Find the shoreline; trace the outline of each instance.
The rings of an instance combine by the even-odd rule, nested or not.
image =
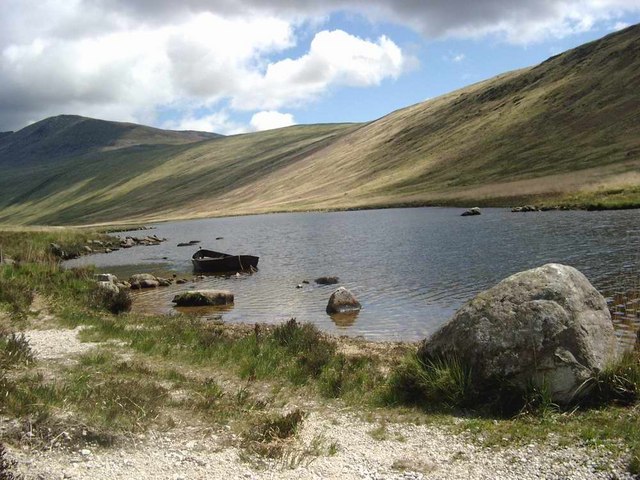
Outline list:
[[[511,209],[527,205],[532,205],[536,207],[536,211],[511,212],[533,214],[542,212],[559,211],[579,211],[592,212],[634,210],[640,210],[640,201],[621,205],[606,205],[588,202],[575,204],[549,201],[540,203],[528,197],[524,197],[519,201],[494,202],[483,198],[476,201],[403,201],[380,204],[364,205],[348,207],[331,207],[278,209],[254,212],[243,212],[228,214],[222,214],[164,216],[159,218],[147,217],[134,217],[130,219],[111,220],[97,223],[41,225],[35,224],[0,224],[0,230],[41,229],[60,229],[69,228],[102,230],[106,233],[114,233],[134,231],[153,230],[153,224],[159,224],[182,221],[241,217],[279,214],[312,213],[355,212],[361,211],[418,208],[458,208],[462,211],[476,206],[482,208]]]

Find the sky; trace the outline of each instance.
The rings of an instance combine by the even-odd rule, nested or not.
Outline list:
[[[52,115],[73,114],[109,120],[133,122],[168,129],[209,131],[229,135],[299,124],[370,121],[404,107],[432,98],[498,74],[538,63],[555,54],[640,22],[640,0],[178,0],[0,0],[0,131],[17,130]]]

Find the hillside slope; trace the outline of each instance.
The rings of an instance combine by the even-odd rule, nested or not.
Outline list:
[[[48,163],[59,158],[65,158],[114,149],[145,145],[164,145],[185,144],[220,137],[218,134],[205,132],[163,130],[135,124],[101,120],[72,115],[59,115],[35,123],[16,132],[0,132],[0,166],[31,165],[41,163]]]
[[[0,222],[25,223],[84,223],[127,219],[152,220],[290,210],[356,208],[408,204],[483,204],[504,205],[542,199],[551,202],[590,201],[598,197],[640,206],[640,26],[634,26],[551,58],[535,67],[507,73],[429,101],[400,110],[368,124],[300,126],[184,144],[130,147],[123,143],[71,155],[61,154],[53,167],[27,169],[10,164],[0,182]],[[6,143],[6,137],[0,140],[0,153]]]

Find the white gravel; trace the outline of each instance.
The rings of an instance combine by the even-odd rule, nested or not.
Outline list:
[[[214,479],[372,479],[616,479],[632,478],[602,450],[531,445],[526,447],[495,450],[476,446],[461,436],[449,434],[444,428],[401,424],[386,424],[384,440],[376,440],[369,434],[376,426],[348,413],[325,413],[313,412],[304,420],[302,428],[284,460],[271,460],[258,466],[237,448],[229,445],[229,434],[204,433],[201,429],[176,429],[163,433],[151,432],[126,446],[103,449],[87,447],[74,452],[52,451],[12,451],[19,462],[19,469],[26,479],[141,479],[145,480]],[[329,455],[329,447],[333,444],[337,453]],[[304,450],[315,452],[305,456]]]
[[[97,343],[86,343],[80,342],[77,337],[83,327],[78,327],[72,330],[49,329],[47,330],[29,330],[24,332],[36,357],[42,360],[52,360],[67,359],[71,356],[84,353],[98,345]]]

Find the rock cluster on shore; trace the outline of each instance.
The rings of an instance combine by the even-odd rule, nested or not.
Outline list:
[[[105,241],[94,239],[87,240],[86,244],[73,247],[73,249],[63,249],[58,243],[51,243],[48,248],[52,254],[64,260],[74,259],[86,254],[99,253],[110,253],[121,248],[129,248],[140,245],[145,246],[152,246],[157,245],[167,240],[156,235],[149,235],[151,236],[139,237],[128,236],[121,240]]]

